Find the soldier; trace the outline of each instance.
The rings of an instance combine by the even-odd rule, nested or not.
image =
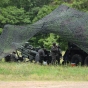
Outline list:
[[[56,59],[58,63],[59,66],[60,62],[60,57],[62,57],[62,54],[60,46],[58,44],[57,48],[58,46],[58,50],[57,54]]]
[[[45,55],[44,50],[44,46],[40,46],[42,47],[38,50],[39,56],[39,61],[41,64],[42,66],[43,62]]]
[[[39,54],[36,50],[35,61],[35,63],[39,62]]]
[[[57,48],[56,43],[53,43],[53,46],[51,48],[51,55],[52,59],[51,64],[54,65],[55,65],[56,59],[56,57],[58,53],[58,46]]]

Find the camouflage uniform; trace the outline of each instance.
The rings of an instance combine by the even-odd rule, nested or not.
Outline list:
[[[54,44],[51,48],[51,55],[52,59],[51,64],[55,65],[56,57],[58,53],[58,48],[55,44],[55,47]]]
[[[62,54],[60,46],[58,46],[58,53],[56,57],[56,59],[59,66],[60,63],[60,57],[62,57]]]

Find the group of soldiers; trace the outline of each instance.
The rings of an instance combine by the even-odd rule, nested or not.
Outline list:
[[[35,63],[39,62],[42,66],[43,62],[47,62],[48,66],[50,64],[54,65],[57,64],[55,63],[60,64],[60,58],[62,55],[60,46],[57,46],[56,43],[53,43],[51,48],[49,52],[43,45],[37,50],[36,49],[35,57],[34,55],[35,59],[34,57]],[[32,53],[33,55],[34,51],[31,51],[30,55]],[[33,59],[32,57],[30,60],[31,62]],[[29,57],[30,59],[30,56]]]
[[[33,49],[33,47],[28,45],[29,44],[25,44],[25,47],[24,45],[25,48],[21,48],[20,51],[22,55],[21,57],[19,56],[17,52],[12,52],[12,54],[7,55],[5,58],[5,59],[7,62],[12,61],[18,61],[18,60],[22,61],[25,59],[23,58],[28,58],[30,62],[34,62],[33,61],[36,63],[39,62],[42,66],[43,62],[47,62],[48,66],[50,64],[54,65],[57,64],[55,63],[60,64],[60,57],[62,56],[60,47],[55,44],[57,43],[53,43],[51,49],[48,51],[43,45],[39,48],[37,49]]]

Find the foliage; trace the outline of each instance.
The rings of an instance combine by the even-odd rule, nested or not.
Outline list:
[[[42,34],[38,33],[40,34],[36,35],[29,40],[30,44],[31,44],[35,47],[40,47],[38,46],[44,45],[44,43],[45,39],[49,37],[49,34]]]
[[[46,38],[44,42],[43,40],[45,46],[50,49],[53,43],[56,42],[57,42],[58,45],[58,41],[57,41],[59,37],[59,36],[52,33],[51,34],[50,32],[49,37]]]
[[[56,5],[60,5],[64,3],[65,4],[67,4],[71,7],[77,8],[77,9],[85,11],[88,11],[88,0],[1,0],[0,3],[0,13],[1,11],[0,18],[0,22],[1,20],[0,26],[2,27],[6,24],[25,24],[29,23],[29,24],[34,22],[40,19],[51,12],[53,10],[58,6]]]
[[[3,29],[1,27],[0,30],[0,34],[1,34]]]
[[[37,45],[37,47],[43,45],[48,49],[50,49],[50,48],[52,44],[53,43],[55,42],[59,43],[57,41],[59,37],[59,36],[52,33],[48,34],[40,34],[33,37],[29,40],[30,43],[36,47]],[[33,41],[34,41],[34,42],[33,43]]]
[[[66,50],[67,48],[67,42],[62,38],[60,36],[53,33],[49,33],[51,34],[40,34],[36,35],[29,40],[30,44],[31,44],[35,47],[40,47],[38,46],[44,45],[46,47],[44,48],[50,49],[53,43],[56,42],[56,44],[60,46],[62,50]]]
[[[88,0],[75,0],[72,5],[72,7],[74,7],[80,10],[87,11],[88,11]]]
[[[0,0],[0,7],[4,7],[4,8],[8,6],[10,1],[11,0]]]
[[[3,24],[21,24],[30,23],[29,13],[26,12],[26,14],[23,8],[18,9],[17,7],[10,6],[6,8],[0,8],[0,13],[1,11],[0,18],[0,23],[1,21],[0,25],[1,24],[5,25]],[[2,25],[1,25],[1,26],[2,26]]]
[[[53,9],[55,9],[55,6],[53,7],[49,5],[50,6],[45,5],[40,9],[39,10],[37,15],[33,20],[33,22],[37,21],[47,15],[51,12],[52,12]]]
[[[10,0],[10,4],[13,6],[17,6],[17,8],[24,8],[26,10],[24,11],[29,11],[33,8],[38,7],[42,7],[43,5],[47,5],[53,0]]]
[[[64,3],[71,7],[75,8],[82,11],[88,11],[88,0],[69,0],[72,2],[70,3]]]

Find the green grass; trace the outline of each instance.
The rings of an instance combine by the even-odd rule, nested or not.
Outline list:
[[[0,81],[41,81],[39,80],[44,81],[44,80],[47,81],[88,81],[88,67],[84,67],[78,66],[79,67],[64,66],[51,66],[53,65],[47,66],[49,65],[45,66],[43,65],[42,67],[41,65],[28,62],[22,63],[14,63],[16,62],[12,63],[0,62]]]

